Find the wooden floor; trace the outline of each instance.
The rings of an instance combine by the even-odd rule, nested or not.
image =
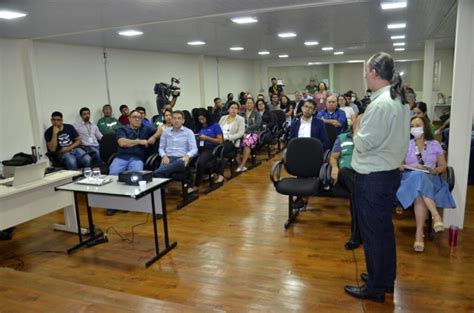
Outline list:
[[[395,294],[387,296],[385,305],[360,301],[345,294],[342,287],[347,284],[356,284],[356,272],[366,271],[361,247],[354,252],[345,250],[343,246],[349,235],[349,216],[347,200],[328,198],[312,198],[308,210],[300,214],[296,223],[287,231],[282,227],[287,215],[287,198],[276,193],[268,177],[272,161],[264,164],[228,182],[221,188],[208,195],[201,195],[198,200],[178,212],[175,208],[176,197],[170,195],[169,208],[170,238],[178,242],[178,247],[147,270],[143,265],[153,255],[152,222],[136,227],[134,243],[123,242],[113,230],[108,231],[109,243],[82,250],[70,256],[62,252],[77,243],[77,236],[50,230],[50,224],[62,221],[62,212],[54,213],[21,225],[16,229],[13,240],[0,242],[0,265],[18,267],[23,271],[44,277],[44,290],[48,289],[47,277],[185,305],[194,308],[208,307],[233,312],[265,311],[270,312],[474,312],[474,243],[474,205],[473,186],[469,188],[464,231],[460,233],[457,249],[451,254],[446,231],[432,242],[426,241],[424,253],[413,253],[415,223],[411,213],[393,217],[396,228],[398,270]],[[96,209],[94,223],[104,231],[112,226],[123,236],[131,239],[131,226],[146,221],[146,215],[139,213],[119,213],[111,217],[105,216],[104,210]],[[39,304],[38,311],[47,311]],[[15,305],[9,307],[9,311],[15,311]],[[4,284],[0,289],[9,290]],[[82,219],[86,216],[82,207]],[[5,310],[0,304],[0,313]],[[176,188],[170,188],[171,195]]]

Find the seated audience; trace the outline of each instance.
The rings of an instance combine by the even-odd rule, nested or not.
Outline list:
[[[337,138],[333,146],[330,157],[329,163],[331,166],[331,177],[335,184],[339,184],[341,188],[349,192],[351,199],[350,211],[351,215],[351,237],[345,245],[346,249],[351,250],[360,246],[361,242],[361,237],[358,225],[357,218],[353,198],[353,190],[355,174],[351,164],[354,147],[352,130],[342,134],[340,134]]]
[[[281,109],[280,104],[280,102],[278,94],[272,94],[270,98],[270,101],[268,102],[268,106],[271,112],[272,111]]]
[[[215,123],[206,109],[199,109],[198,118],[198,127],[199,129],[198,134],[199,146],[198,144],[199,158],[197,164],[196,176],[195,177],[194,187],[187,191],[189,192],[198,192],[206,166],[214,157],[212,153],[215,147],[223,143],[223,137],[222,130],[218,123]],[[224,162],[220,162],[215,168],[218,175],[217,179],[214,181],[221,184],[224,180]]]
[[[403,172],[400,186],[397,192],[397,198],[400,203],[405,209],[414,204],[414,208],[416,221],[416,230],[414,246],[414,251],[421,252],[424,250],[424,240],[423,229],[429,211],[433,219],[433,228],[436,233],[444,230],[443,221],[436,208],[455,208],[454,200],[449,191],[448,185],[439,175],[446,171],[447,167],[444,152],[439,143],[434,139],[430,129],[428,120],[424,117],[415,117],[411,118],[411,133],[414,138],[410,140],[408,151],[403,164],[420,170],[408,170],[401,166]]]
[[[105,104],[102,109],[102,111],[104,116],[98,120],[97,125],[100,131],[103,135],[110,133],[114,133],[117,128],[121,126],[120,125],[117,119],[115,119],[112,115],[112,109],[111,105],[107,104]]]
[[[169,110],[170,111],[172,112],[172,107],[170,103],[163,105],[162,108],[161,112],[158,112],[158,114],[152,117],[152,119],[151,123],[152,123],[154,127],[158,127],[164,123],[165,111]]]
[[[245,130],[245,120],[242,116],[238,115],[239,109],[239,103],[232,101],[229,105],[228,114],[221,117],[219,124],[223,132],[224,146],[225,156],[236,148],[240,148],[241,143],[241,139],[243,138]]]
[[[328,89],[326,83],[322,82],[321,81],[318,85],[318,89],[314,94],[313,98],[317,106],[316,108],[316,112],[324,111],[323,110],[327,108],[326,107],[326,102],[327,98],[331,95],[327,89]]]
[[[282,95],[280,99],[280,109],[284,111],[286,116],[286,120],[288,125],[291,125],[294,109],[294,103],[290,100],[288,96],[284,95]]]
[[[223,109],[225,113],[226,114],[227,114],[230,103],[233,101],[233,97],[234,97],[233,93],[228,93],[227,95],[227,99],[224,105]]]
[[[262,124],[262,129],[271,129],[276,124],[275,119],[273,114],[271,114],[270,109],[269,111],[268,107],[263,99],[258,99],[256,103],[257,111],[261,116],[262,121],[261,126]]]
[[[299,91],[298,90],[295,94],[295,98],[294,103],[295,103],[294,112],[294,117],[296,118],[301,116],[302,114],[302,107],[304,104],[305,100],[303,100],[302,95],[303,94]]]
[[[327,105],[326,103],[327,108],[317,113],[317,118],[322,120],[325,124],[326,123],[334,125],[337,129],[339,135],[347,129],[347,121],[345,112],[337,108],[337,100],[335,96],[329,96],[327,99]]]
[[[123,104],[122,104],[119,109],[121,113],[121,115],[118,120],[120,124],[125,126],[128,125],[129,125],[129,119],[128,117],[129,113],[129,109],[127,105]]]
[[[306,89],[302,91],[302,99],[305,101],[309,100],[313,100],[313,96],[309,94],[307,90]]]
[[[347,123],[348,126],[352,126],[352,125],[355,120],[357,115],[352,107],[348,105],[348,103],[346,97],[343,95],[339,95],[337,98],[339,109],[345,112]]]
[[[156,143],[157,137],[157,132],[153,127],[147,126],[142,124],[142,114],[134,109],[129,116],[129,125],[127,126],[121,127],[116,130],[116,135],[118,146],[117,155],[113,160],[109,168],[109,175],[117,175],[122,172],[127,170],[134,171],[144,170],[145,148]],[[112,209],[107,209],[107,215],[113,215],[116,210]]]
[[[139,107],[136,107],[135,111],[139,112],[142,116],[142,123],[143,125],[148,126],[152,128],[156,128],[155,127],[152,122],[149,121],[146,116],[146,109],[143,107],[141,106],[137,106]]]
[[[213,120],[217,121],[224,115],[228,113],[225,111],[224,110],[224,105],[222,101],[219,97],[215,97],[213,101],[214,103],[213,112],[212,116]]]
[[[427,107],[426,103],[422,102],[415,102],[417,103],[413,106],[412,113],[413,111],[413,116],[424,117],[428,120],[430,124],[429,124],[431,132],[434,134],[435,130],[435,127],[431,122],[427,114]]]
[[[90,110],[86,107],[80,108],[80,116],[83,122],[76,123],[74,126],[81,139],[81,145],[86,148],[84,150],[89,150],[94,152],[95,163],[102,163],[99,150],[99,142],[103,136],[98,127],[90,122]]]
[[[198,150],[194,134],[190,129],[183,126],[185,120],[183,112],[179,111],[174,111],[172,117],[172,127],[165,130],[162,135],[160,140],[159,153],[162,159],[160,166],[154,172],[154,177],[169,178],[173,173],[180,172],[184,172],[189,163],[190,159],[197,154]],[[190,184],[189,180],[187,183]]]
[[[348,104],[354,111],[357,115],[359,112],[359,108],[361,105],[360,101],[358,101],[357,96],[357,94],[351,90],[348,90],[344,95]]]
[[[243,151],[240,163],[236,171],[239,172],[243,172],[247,170],[245,166],[248,159],[251,153],[251,149],[255,148],[259,140],[258,132],[261,126],[261,116],[255,109],[255,104],[253,98],[247,98],[246,105],[246,112],[241,114],[245,121],[246,127],[245,133],[243,141]]]
[[[404,86],[405,92],[405,98],[408,104],[409,104],[410,110],[413,110],[416,104],[416,94],[414,90],[410,87],[407,85]]]
[[[85,167],[90,165],[91,158],[84,150],[80,148],[81,142],[80,136],[72,125],[68,124],[63,124],[63,116],[61,112],[54,111],[51,116],[51,120],[52,126],[47,129],[44,134],[45,141],[47,142],[47,147],[49,152],[57,155],[59,159],[65,166],[69,170],[74,170],[78,169],[78,166]]]
[[[321,120],[314,117],[313,115],[315,111],[316,105],[313,100],[306,100],[302,108],[302,114],[301,118],[295,120],[292,124],[290,129],[289,140],[300,137],[309,137],[318,139],[321,141],[324,150],[329,149],[329,141],[325,125]]]
[[[265,96],[264,95],[260,93],[260,94],[257,95],[257,100],[264,100],[265,102]]]

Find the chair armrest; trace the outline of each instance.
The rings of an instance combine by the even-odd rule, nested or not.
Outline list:
[[[329,163],[329,159],[331,154],[331,150],[329,149],[327,150],[325,150],[323,156],[323,162],[325,163]]]
[[[111,164],[117,155],[119,153],[114,153],[108,158],[107,162],[107,166],[110,167]]]
[[[448,166],[446,172],[446,178],[448,185],[450,193],[454,188],[455,182],[455,178],[454,169],[450,166]]]
[[[221,144],[219,145],[218,145],[213,149],[212,154],[215,157],[222,160],[223,158],[224,146],[225,145]]]
[[[283,165],[283,164],[282,160],[275,162],[272,166],[270,173],[270,178],[273,184],[276,185],[276,183],[280,181],[281,176],[281,172]],[[275,176],[276,173],[276,178]]]

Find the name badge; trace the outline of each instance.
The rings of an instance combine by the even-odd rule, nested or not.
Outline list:
[[[323,98],[320,98],[320,102],[321,104],[325,101],[324,100]]]
[[[94,138],[93,137],[89,137],[89,143],[93,143],[94,142]]]
[[[204,141],[201,140],[199,143],[200,147],[203,147],[204,145]]]

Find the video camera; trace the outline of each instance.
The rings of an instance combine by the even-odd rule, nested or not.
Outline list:
[[[173,84],[180,84],[180,80],[173,77],[171,79],[171,84],[163,83],[165,82],[157,83],[155,84],[154,88],[154,92],[157,96],[156,101],[158,112],[161,112],[163,106],[169,103],[169,98],[173,91],[178,91],[178,92],[174,94],[177,98],[180,94],[180,87]]]

